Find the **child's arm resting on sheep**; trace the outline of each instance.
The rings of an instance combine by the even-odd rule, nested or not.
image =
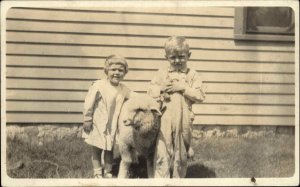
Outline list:
[[[160,81],[158,80],[158,76],[155,76],[153,80],[150,83],[150,85],[148,89],[147,94],[149,95],[157,101],[160,101],[161,100],[161,96],[162,86],[160,85]]]
[[[162,85],[164,81],[162,75],[163,74],[164,74],[162,69],[160,69],[156,74],[152,80],[151,79],[150,85],[148,89],[147,94],[151,96],[153,98],[159,103],[161,109],[163,103],[162,103],[164,99],[162,93],[164,90],[164,86]]]
[[[101,97],[100,93],[94,83],[89,89],[89,90],[85,99],[83,110],[83,114],[84,118],[83,123],[83,127],[84,131],[88,133],[89,132],[92,130],[93,120],[94,106],[97,100],[99,100]]]

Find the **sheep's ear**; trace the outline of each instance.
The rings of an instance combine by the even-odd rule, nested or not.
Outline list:
[[[160,117],[162,114],[159,109],[155,108],[151,108],[151,111],[157,113]]]

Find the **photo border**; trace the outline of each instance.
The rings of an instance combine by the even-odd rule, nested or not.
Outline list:
[[[95,186],[121,186],[160,186],[164,185],[181,186],[224,186],[228,185],[233,186],[247,186],[251,185],[268,186],[293,186],[299,184],[299,3],[296,1],[287,0],[287,1],[244,1],[130,1],[123,1],[39,1],[7,1],[1,2],[1,76],[1,124],[2,128],[1,133],[1,182],[3,186]],[[18,6],[19,7],[77,7],[97,7],[95,6],[107,7],[111,6],[118,7],[193,7],[210,7],[255,6],[290,6],[295,12],[295,90],[295,171],[294,176],[287,178],[256,178],[256,183],[252,183],[250,178],[210,178],[188,179],[105,179],[101,180],[97,179],[84,179],[80,178],[76,179],[18,179],[10,178],[6,172],[6,78],[5,80],[6,72],[6,31],[6,13],[10,7]]]

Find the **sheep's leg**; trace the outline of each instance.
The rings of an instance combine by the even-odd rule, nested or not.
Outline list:
[[[119,149],[121,157],[121,161],[120,163],[118,175],[118,178],[129,178],[129,172],[128,174],[129,168],[130,162],[129,162],[131,155],[130,157],[129,147],[126,143],[122,142],[119,142]]]
[[[126,161],[121,160],[120,165],[118,176],[118,178],[129,178],[129,171],[130,163],[124,162]]]
[[[154,178],[154,171],[153,164],[153,160],[147,159],[147,168],[148,178]]]
[[[147,156],[147,170],[148,178],[154,178],[154,165],[153,167],[154,161],[154,153],[153,153]]]
[[[123,143],[119,143],[119,149],[121,157],[121,160],[119,170],[118,178],[129,178],[130,173],[129,172],[131,163],[134,163],[135,155],[134,148],[133,150],[132,146],[128,145],[127,144],[122,142]]]

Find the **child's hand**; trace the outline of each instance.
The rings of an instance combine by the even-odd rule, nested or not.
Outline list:
[[[83,126],[83,130],[87,133],[89,133],[92,129],[92,123],[84,123]]]
[[[184,92],[187,86],[187,83],[183,81],[175,81],[177,82],[168,83],[166,86],[165,91],[168,93],[180,92]]]

